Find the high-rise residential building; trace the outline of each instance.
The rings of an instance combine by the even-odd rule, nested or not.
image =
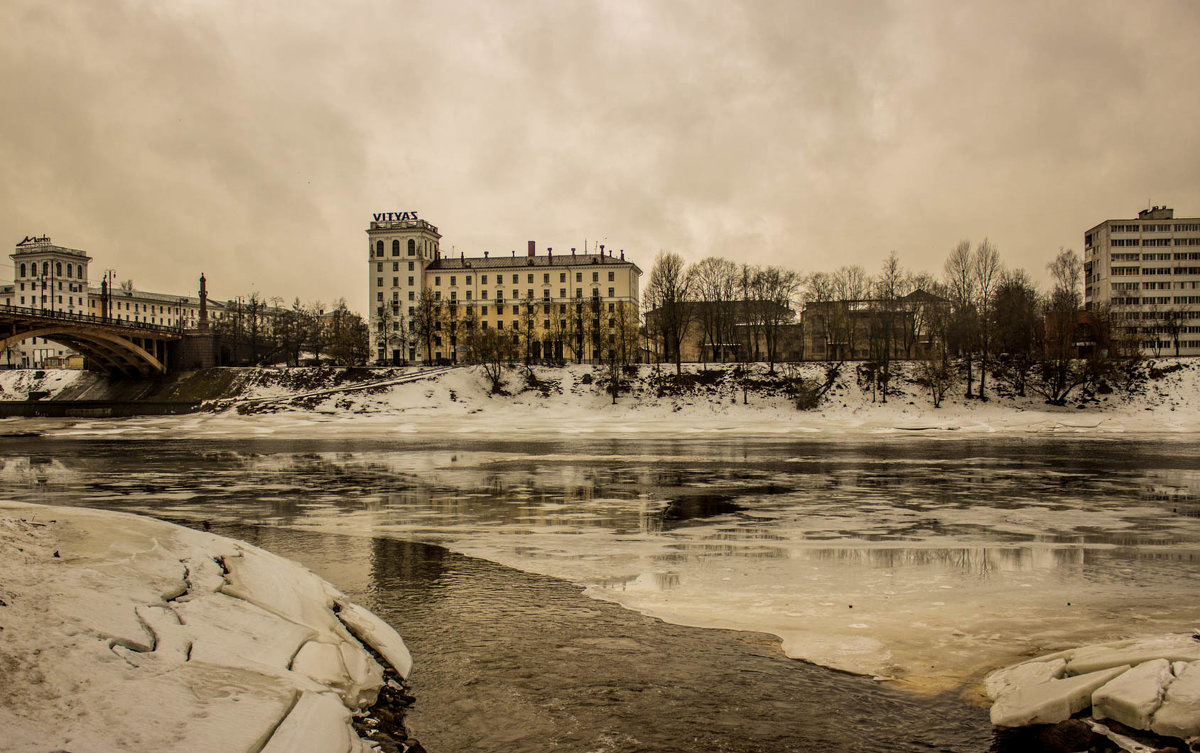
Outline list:
[[[1089,310],[1110,312],[1121,333],[1137,340],[1147,355],[1200,355],[1200,218],[1175,218],[1172,208],[1155,206],[1139,212],[1136,219],[1109,219],[1086,231],[1084,240],[1085,304]]]
[[[535,359],[600,361],[616,346],[635,351],[641,270],[632,262],[601,245],[593,252],[537,253],[535,241],[529,241],[526,254],[445,257],[441,252],[439,229],[411,212],[376,214],[368,227],[369,247],[370,348],[375,361],[396,363],[455,362],[466,360],[471,335],[491,331],[510,340],[520,355]]]

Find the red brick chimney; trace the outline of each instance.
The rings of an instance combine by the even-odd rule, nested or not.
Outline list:
[[[534,257],[536,254],[536,248],[535,241],[531,240],[528,243],[528,257]]]

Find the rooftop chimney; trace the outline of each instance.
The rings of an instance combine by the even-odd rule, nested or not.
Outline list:
[[[623,262],[624,260],[624,251],[625,250],[621,249],[620,254],[620,258]]]
[[[599,248],[600,250],[600,256],[604,256],[604,248],[605,248],[604,244],[600,244]]]
[[[576,250],[573,246],[571,249],[572,256],[575,256],[576,252]]]
[[[485,259],[488,258],[490,252],[485,250],[483,254]]]
[[[536,250],[535,241],[531,240],[528,243],[528,256],[533,258],[536,254]]]

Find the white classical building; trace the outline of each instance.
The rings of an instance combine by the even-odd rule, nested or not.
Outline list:
[[[89,268],[93,258],[83,251],[53,244],[48,236],[27,237],[16,245],[10,257],[13,261],[13,284],[0,286],[0,305],[48,313],[62,313],[188,329],[195,328],[199,315],[199,298],[143,291],[106,279],[98,287],[89,283]],[[82,360],[70,348],[45,338],[30,338],[0,354],[0,367],[21,368],[82,367]],[[222,317],[226,304],[208,300],[209,319],[217,320]]]
[[[1200,355],[1200,218],[1175,218],[1173,209],[1157,206],[1139,212],[1136,219],[1108,219],[1085,232],[1084,241],[1085,306],[1092,311],[1110,310],[1126,334],[1137,337],[1144,352],[1150,355]]]

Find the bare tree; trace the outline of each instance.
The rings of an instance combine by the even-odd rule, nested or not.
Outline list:
[[[992,315],[995,348],[1000,357],[1000,362],[996,372],[998,377],[1005,382],[1020,396],[1025,396],[1030,372],[1036,360],[1036,349],[1041,340],[1042,311],[1044,307],[1036,287],[1023,270],[1004,273],[996,292]]]
[[[424,347],[424,361],[428,363],[432,360],[433,346],[434,339],[439,327],[440,311],[440,302],[436,300],[433,291],[427,287],[422,290],[414,312],[413,324],[414,334],[417,339]]]
[[[972,271],[975,278],[977,299],[976,308],[978,313],[980,350],[981,356],[979,388],[978,398],[986,401],[985,387],[990,360],[993,334],[993,313],[996,289],[1000,282],[1002,271],[1002,267],[997,249],[985,238],[977,247],[972,260]]]
[[[669,252],[660,252],[652,269],[645,296],[650,313],[647,323],[661,339],[666,357],[671,358],[675,363],[678,375],[682,373],[682,343],[690,322],[694,309],[690,304],[693,280],[680,255]]]
[[[755,302],[756,316],[761,322],[767,359],[769,366],[769,373],[774,373],[776,363],[779,359],[782,332],[784,325],[791,322],[795,316],[794,308],[801,284],[801,278],[796,272],[775,266],[770,266],[758,272],[758,282],[754,287],[757,298]]]
[[[973,261],[970,242],[964,239],[956,245],[945,262],[944,269],[946,288],[950,298],[952,315],[947,327],[947,344],[951,353],[957,353],[965,358],[966,384],[966,397],[973,397],[973,382],[972,359],[978,338],[977,291],[977,281],[973,271]]]
[[[1048,265],[1054,284],[1045,313],[1045,348],[1039,383],[1035,385],[1039,392],[1051,403],[1061,405],[1075,388],[1087,382],[1087,375],[1077,360],[1074,345],[1074,340],[1081,300],[1082,265],[1073,251],[1061,248],[1055,259]]]
[[[738,290],[739,272],[737,265],[727,259],[716,257],[707,257],[692,267],[696,299],[699,304],[696,316],[701,333],[701,360],[706,362],[710,354],[714,361],[725,362],[732,347],[736,299]]]

